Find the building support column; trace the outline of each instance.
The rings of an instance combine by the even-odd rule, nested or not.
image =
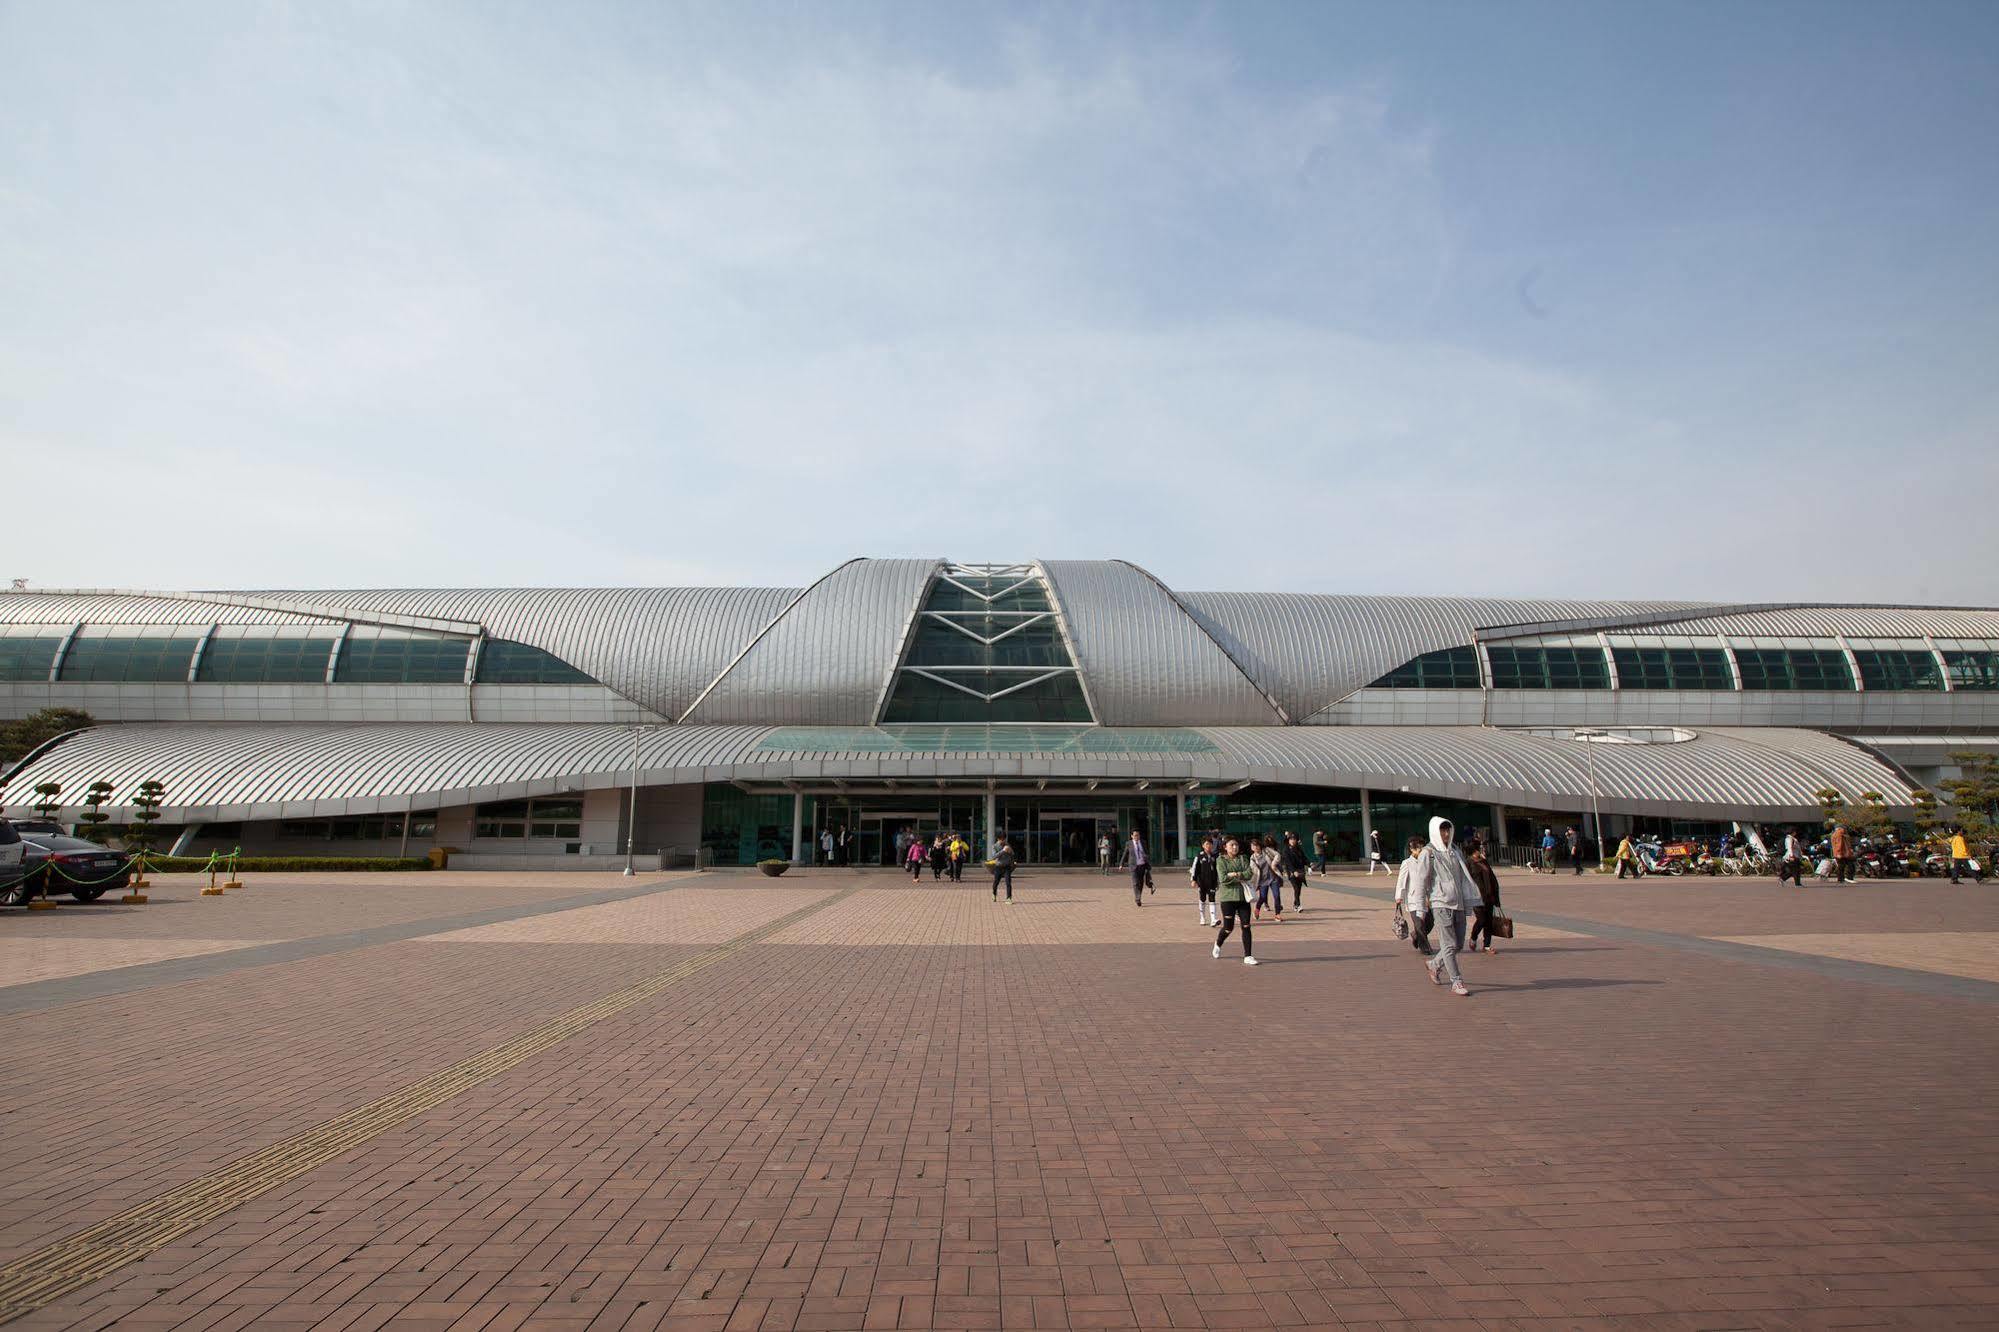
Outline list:
[[[794,865],[803,864],[803,792],[794,792],[791,849],[791,860]]]
[[[1364,862],[1368,860],[1373,830],[1370,791],[1363,786],[1359,791],[1361,835],[1360,857]],[[1384,848],[1384,858],[1390,865],[1399,864],[1399,849]],[[1390,858],[1391,851],[1398,851],[1394,858]]]
[[[1178,863],[1185,864],[1191,862],[1188,845],[1188,829],[1186,792],[1183,790],[1176,793],[1176,810]]]
[[[995,825],[996,809],[996,799],[995,794],[989,787],[984,796],[984,815],[986,846],[986,857],[989,859],[995,856],[997,851],[998,835]]]
[[[1494,803],[1491,807],[1491,817],[1493,825],[1495,841],[1497,846],[1503,848],[1508,846],[1505,817],[1505,806]]]

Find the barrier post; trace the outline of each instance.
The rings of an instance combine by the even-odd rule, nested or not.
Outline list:
[[[136,869],[135,877],[128,882],[128,891],[120,900],[125,904],[144,904],[148,902],[148,897],[142,890],[150,886],[150,882],[146,877],[146,851],[142,848],[133,859]]]
[[[55,873],[52,856],[43,861],[40,872],[41,881],[39,895],[31,890],[26,906],[28,910],[56,910],[61,905],[49,897],[49,887]]]
[[[224,891],[216,882],[219,864],[219,852],[211,851],[208,864],[205,868],[209,876],[209,884],[200,890],[202,896],[222,896]]]
[[[222,885],[226,889],[239,889],[245,886],[240,880],[238,873],[238,863],[240,859],[240,847],[233,848],[228,857],[229,869],[229,879]]]
[[[143,851],[132,859],[136,871],[126,886],[126,894],[117,900],[129,906],[144,906],[147,898],[141,888],[152,888],[152,880],[146,879],[146,852]]]

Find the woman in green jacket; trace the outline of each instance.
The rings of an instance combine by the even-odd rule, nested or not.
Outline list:
[[[1225,842],[1223,855],[1216,862],[1217,878],[1216,900],[1222,925],[1212,950],[1212,957],[1221,957],[1223,945],[1240,917],[1245,965],[1258,965],[1252,950],[1251,922],[1252,916],[1246,893],[1246,886],[1254,882],[1255,871],[1249,857],[1242,854],[1240,841],[1230,836]]]

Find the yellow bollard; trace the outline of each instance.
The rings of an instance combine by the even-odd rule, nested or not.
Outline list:
[[[222,885],[224,889],[239,889],[245,886],[239,879],[237,865],[240,858],[240,848],[232,850],[228,857],[229,865],[229,879]]]
[[[150,886],[150,882],[146,877],[146,855],[143,850],[135,857],[136,875],[128,884],[128,891],[120,900],[125,904],[146,904],[149,898],[142,890]]]
[[[200,895],[207,896],[222,896],[224,891],[216,882],[219,858],[218,853],[212,852],[206,869],[210,877],[209,884],[200,890]]]

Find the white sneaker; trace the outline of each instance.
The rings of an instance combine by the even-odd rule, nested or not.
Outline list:
[[[1222,951],[1220,944],[1217,944],[1212,947],[1211,956],[1218,959],[1221,955]]]
[[[1246,956],[1243,960],[1243,964],[1252,966],[1259,965],[1258,959],[1252,956]]]
[[[1452,993],[1458,996],[1469,996],[1470,992],[1462,981],[1452,984]]]

